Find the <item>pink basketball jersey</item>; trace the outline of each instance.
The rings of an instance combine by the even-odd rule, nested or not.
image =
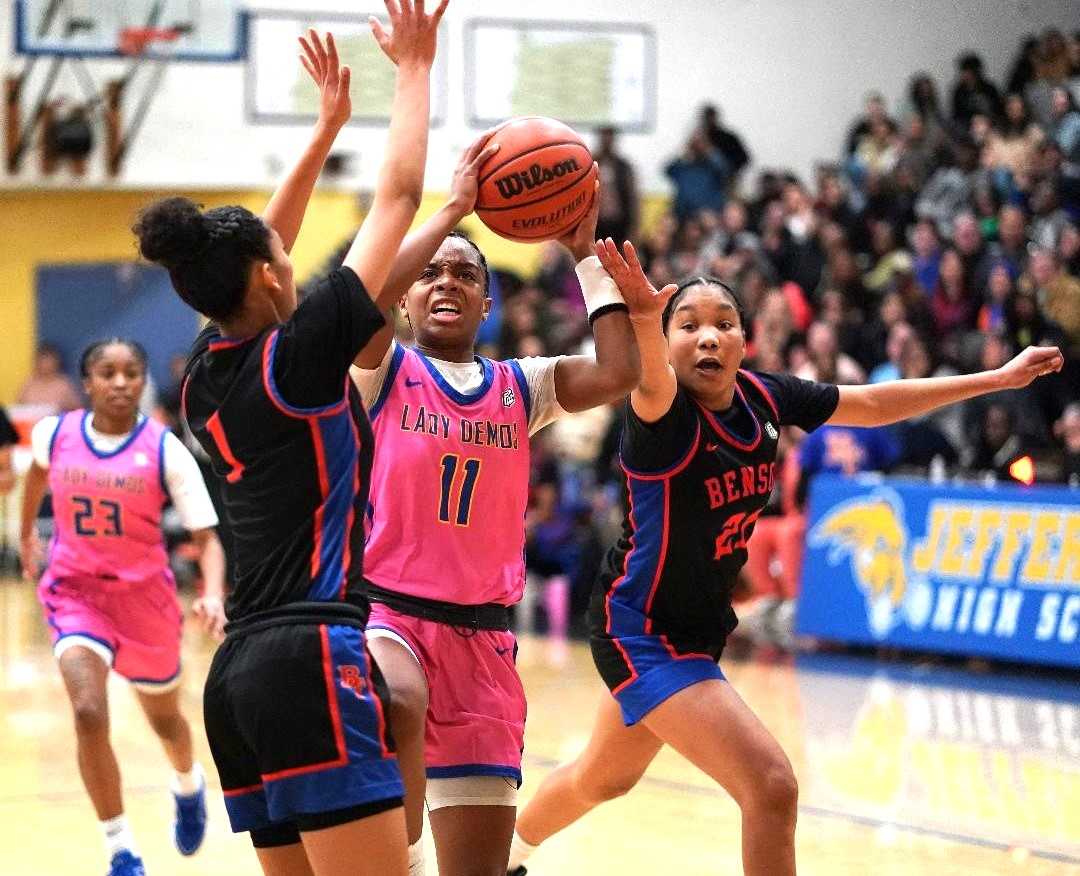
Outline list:
[[[54,533],[49,552],[49,572],[56,578],[101,578],[140,582],[168,571],[168,560],[161,528],[161,512],[167,496],[164,480],[162,449],[167,430],[160,424],[147,418],[137,425],[130,437],[113,452],[102,453],[93,448],[86,430],[92,413],[80,410],[62,416],[50,448],[49,482],[54,510]]]
[[[424,355],[399,345],[396,349],[384,385],[370,413],[375,434],[375,451],[369,506],[369,534],[365,556],[365,577],[380,587],[413,596],[469,605],[492,602],[507,605],[520,601],[524,584],[524,520],[528,496],[529,466],[529,395],[526,381],[517,363],[480,359],[484,383],[470,395],[455,391]]]

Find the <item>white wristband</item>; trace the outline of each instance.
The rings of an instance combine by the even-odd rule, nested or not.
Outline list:
[[[604,268],[597,256],[589,256],[578,263],[575,269],[582,291],[583,297],[590,320],[602,309],[606,310],[614,306],[627,307],[617,285]]]

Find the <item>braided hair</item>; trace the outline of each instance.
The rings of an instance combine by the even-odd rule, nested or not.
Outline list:
[[[718,278],[711,276],[697,276],[686,280],[678,286],[677,290],[668,301],[662,314],[662,325],[665,336],[668,332],[669,323],[676,307],[688,290],[701,286],[715,287],[727,297],[738,313],[740,325],[745,334],[746,328],[746,316],[743,304],[734,290]]]
[[[270,230],[259,217],[242,206],[224,206],[205,211],[187,198],[172,197],[155,202],[141,211],[133,227],[142,256],[166,268],[175,289],[182,299],[197,311],[214,320],[225,320],[237,313],[243,301],[252,264],[257,261],[272,261]]]

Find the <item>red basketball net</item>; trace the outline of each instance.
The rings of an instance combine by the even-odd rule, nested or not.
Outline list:
[[[138,27],[128,27],[120,31],[117,48],[123,55],[139,55],[143,53],[148,45],[154,42],[171,42],[177,39],[182,33],[175,28]]]

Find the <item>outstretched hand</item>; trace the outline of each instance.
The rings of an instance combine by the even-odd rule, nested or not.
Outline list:
[[[478,194],[478,179],[479,169],[501,148],[499,143],[490,144],[488,142],[497,129],[493,127],[480,135],[463,153],[455,169],[451,183],[450,204],[462,218],[474,210]]]
[[[388,33],[374,16],[368,18],[373,35],[381,49],[395,65],[417,64],[430,68],[433,62],[436,49],[438,27],[449,0],[442,0],[431,15],[425,13],[425,0],[384,0],[392,30]]]
[[[320,91],[319,122],[337,131],[348,121],[351,115],[351,102],[350,93],[351,71],[349,67],[341,65],[332,33],[325,34],[325,43],[314,29],[310,29],[306,38],[298,37],[303,50],[300,61]]]
[[[1060,372],[1064,364],[1064,358],[1058,347],[1037,347],[1029,346],[996,371],[1004,383],[1004,389],[1018,389],[1026,387],[1037,378],[1053,372]]]
[[[670,284],[657,291],[646,277],[632,244],[628,241],[624,242],[622,254],[611,237],[595,243],[595,251],[603,266],[615,282],[627,305],[632,320],[659,320],[668,301],[678,289],[677,284]]]
[[[599,192],[600,183],[597,163],[593,161],[593,170],[596,175],[589,209],[583,217],[571,231],[559,238],[558,242],[570,251],[575,260],[579,262],[593,254],[593,246],[596,236],[600,202]]]

